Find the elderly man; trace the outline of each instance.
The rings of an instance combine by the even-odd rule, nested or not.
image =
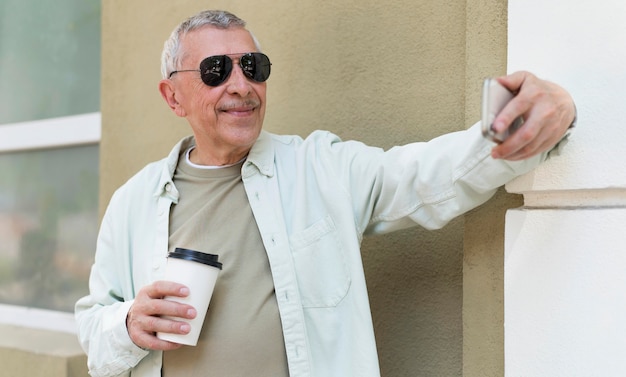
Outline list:
[[[318,131],[305,138],[270,134],[262,130],[266,100],[266,83],[272,66],[242,20],[225,11],[205,11],[191,17],[174,30],[163,50],[161,95],[176,115],[186,118],[194,134],[178,143],[167,158],[147,166],[114,193],[103,220],[90,281],[90,294],[77,302],[76,309],[80,340],[87,353],[92,376],[376,376],[380,374],[359,245],[364,234],[379,234],[417,225],[432,229],[442,227],[451,219],[488,200],[499,186],[537,166],[561,139],[575,118],[575,107],[568,93],[558,86],[523,72],[500,78],[501,83],[519,94],[495,120],[494,129],[503,131],[519,114],[525,117],[524,126],[499,146],[482,138],[478,125],[464,131],[445,135],[425,143],[412,143],[385,151],[353,141],[344,142],[331,133]],[[201,309],[163,299],[167,296],[187,297],[190,287],[163,280],[168,251],[181,247],[219,254],[223,265],[197,346],[185,346],[160,339],[155,333],[185,334],[191,329],[183,320],[194,318]]]

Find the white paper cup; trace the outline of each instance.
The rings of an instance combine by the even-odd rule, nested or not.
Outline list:
[[[185,297],[178,297],[166,296],[165,299],[190,305],[196,309],[198,315],[191,320],[175,317],[163,316],[163,318],[186,322],[191,326],[191,331],[187,334],[157,333],[158,338],[176,343],[196,346],[204,320],[219,272],[223,266],[218,260],[218,255],[204,253],[188,249],[176,248],[174,252],[169,252],[166,269],[165,280],[176,282],[186,285],[189,289],[189,295]]]

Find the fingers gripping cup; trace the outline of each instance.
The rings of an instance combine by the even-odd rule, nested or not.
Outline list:
[[[197,343],[219,272],[222,268],[222,264],[218,260],[218,255],[204,253],[188,249],[176,248],[174,252],[169,252],[166,269],[165,280],[172,281],[186,285],[189,289],[189,295],[185,297],[166,296],[164,299],[191,305],[197,310],[197,316],[190,320],[174,317],[164,316],[164,318],[190,323],[191,331],[187,334],[157,333],[158,338],[176,343],[195,346]]]

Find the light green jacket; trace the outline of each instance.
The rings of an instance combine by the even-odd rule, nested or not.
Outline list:
[[[445,135],[428,142],[395,147],[387,151],[352,141],[343,142],[330,132],[315,132],[305,139],[295,136],[280,136],[262,132],[242,168],[243,183],[270,261],[286,347],[291,377],[380,376],[379,366],[360,250],[363,234],[379,234],[417,225],[430,229],[440,228],[450,220],[488,200],[500,186],[518,175],[528,172],[546,158],[546,154],[521,162],[494,161],[489,154],[494,144],[483,139],[478,124],[468,130]],[[125,318],[136,293],[142,286],[163,278],[168,248],[168,226],[170,206],[180,199],[172,179],[179,156],[194,140],[188,137],[177,144],[168,157],[147,166],[115,192],[102,222],[90,282],[90,294],[76,303],[80,342],[87,353],[91,376],[160,377],[162,352],[143,350],[134,345],[126,331]]]

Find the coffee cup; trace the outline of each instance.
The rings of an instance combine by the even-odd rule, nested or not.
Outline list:
[[[171,281],[183,284],[189,288],[189,295],[185,297],[166,296],[164,299],[190,305],[196,309],[198,315],[192,320],[175,317],[163,316],[163,318],[187,322],[191,328],[188,334],[157,333],[158,338],[176,343],[195,346],[198,340],[219,272],[222,268],[222,263],[218,262],[218,255],[205,253],[183,248],[177,248],[168,254],[165,276],[165,280]]]

